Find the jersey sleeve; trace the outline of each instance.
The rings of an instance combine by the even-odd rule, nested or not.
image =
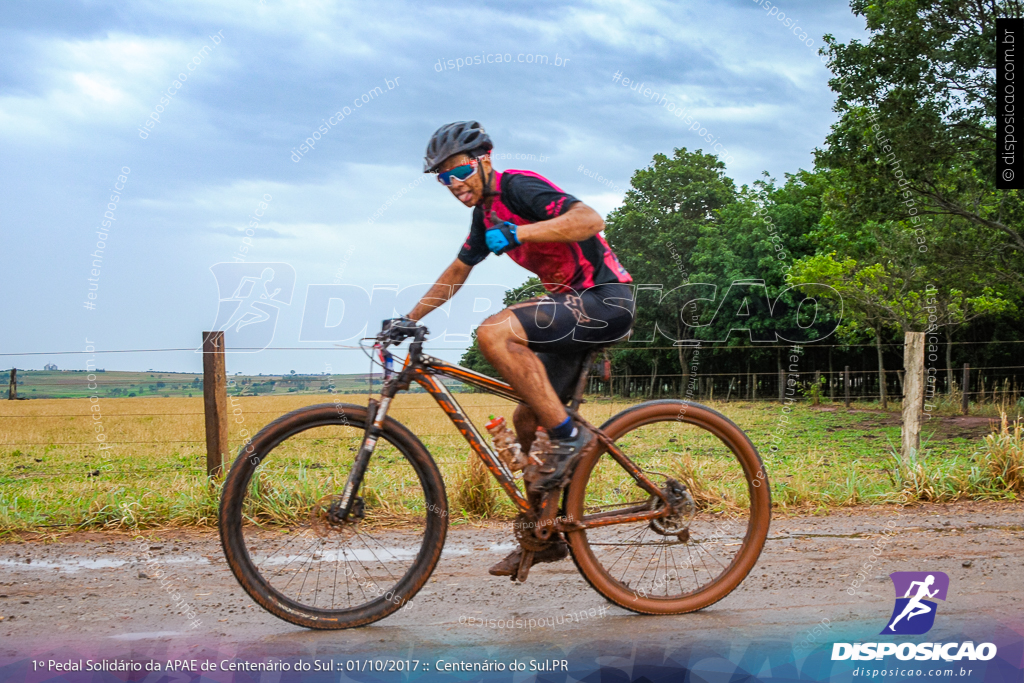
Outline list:
[[[485,228],[481,211],[477,207],[473,212],[470,232],[458,254],[458,259],[468,266],[475,266],[484,260],[490,253],[485,240]]]
[[[564,214],[572,205],[580,200],[573,196],[557,189],[543,179],[531,176],[511,173],[504,176],[502,186],[502,200],[513,213],[534,222],[544,221]]]

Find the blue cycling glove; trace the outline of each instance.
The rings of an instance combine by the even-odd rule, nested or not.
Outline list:
[[[517,226],[513,223],[507,221],[496,225],[486,231],[485,236],[486,245],[495,255],[500,255],[511,249],[521,245],[516,234]]]

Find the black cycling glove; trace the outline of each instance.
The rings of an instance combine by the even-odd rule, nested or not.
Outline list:
[[[404,316],[402,317],[384,320],[380,337],[382,339],[397,343],[415,334],[418,327],[418,323],[410,318]]]

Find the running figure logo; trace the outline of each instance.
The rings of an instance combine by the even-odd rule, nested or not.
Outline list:
[[[937,605],[932,598],[945,601],[949,585],[949,577],[944,572],[895,572],[890,574],[896,593],[895,607],[887,625],[880,634],[920,635],[925,633],[931,629],[935,620]]]
[[[296,278],[294,269],[288,263],[249,263],[225,262],[210,266],[216,278],[219,292],[219,303],[216,321],[212,329],[225,331],[226,343],[229,347],[240,348],[248,352],[260,351],[270,345],[273,338],[281,305],[290,305]]]

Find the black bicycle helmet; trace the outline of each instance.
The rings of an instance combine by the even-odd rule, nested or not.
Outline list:
[[[480,123],[476,121],[461,121],[444,125],[433,134],[427,145],[424,161],[424,173],[434,172],[445,160],[454,155],[462,153],[468,153],[472,156],[480,156],[490,151],[493,147],[492,141]]]

